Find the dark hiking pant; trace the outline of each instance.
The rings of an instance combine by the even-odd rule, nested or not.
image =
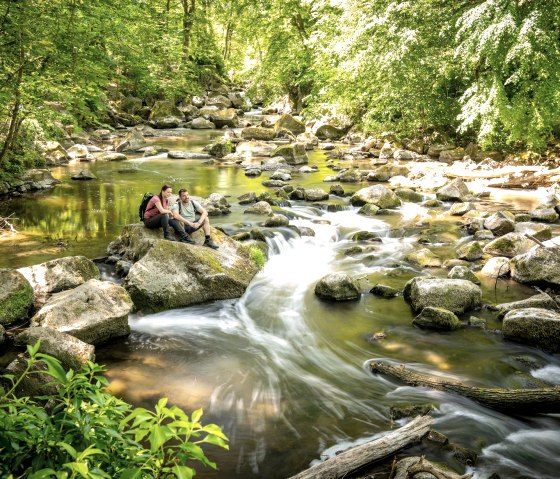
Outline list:
[[[169,218],[168,214],[161,214],[161,213],[152,217],[142,220],[145,226],[150,229],[155,229],[161,226],[163,231],[165,237],[168,233],[169,222]]]

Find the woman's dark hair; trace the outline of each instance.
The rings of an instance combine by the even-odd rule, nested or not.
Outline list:
[[[168,189],[173,187],[169,185],[163,185],[158,196],[159,196],[162,205],[163,207],[163,192]]]

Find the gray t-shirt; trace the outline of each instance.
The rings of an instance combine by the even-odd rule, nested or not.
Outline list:
[[[202,207],[196,200],[190,199],[186,205],[179,200],[172,205],[171,208],[172,211],[176,211],[186,220],[190,222],[195,222],[196,218],[196,213],[202,213]]]

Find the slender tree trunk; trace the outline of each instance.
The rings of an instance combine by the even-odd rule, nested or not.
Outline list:
[[[225,42],[224,46],[223,55],[224,62],[228,63],[227,62],[230,54],[231,41],[233,34],[233,20],[230,16],[229,22],[228,20],[225,37]]]
[[[23,45],[20,43],[20,64],[16,74],[15,88],[14,93],[14,104],[12,108],[12,112],[10,118],[10,122],[9,129],[0,153],[0,164],[2,164],[5,159],[7,153],[14,143],[19,125],[18,120],[21,104],[21,87],[23,76],[23,72],[25,65],[25,51]]]
[[[190,36],[194,20],[194,16],[196,5],[196,0],[182,0],[183,14],[183,36],[182,55],[183,61],[185,64],[188,60],[190,44]]]

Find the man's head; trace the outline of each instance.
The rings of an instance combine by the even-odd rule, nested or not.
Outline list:
[[[184,203],[188,202],[190,196],[187,190],[185,189],[180,189],[178,193],[179,193],[180,200]]]

